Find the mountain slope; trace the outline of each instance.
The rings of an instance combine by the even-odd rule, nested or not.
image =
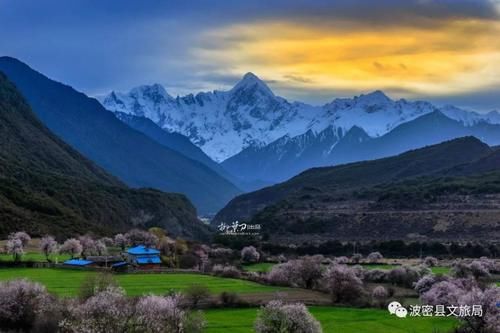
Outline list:
[[[349,98],[340,98],[321,106],[313,106],[298,102],[292,103],[274,94],[265,83],[252,73],[248,73],[230,90],[205,93],[173,98],[159,84],[138,87],[125,94],[113,92],[102,101],[105,107],[114,111],[149,118],[168,133],[182,133],[213,159],[221,163],[224,169],[245,183],[275,183],[283,181],[311,167],[325,166],[384,157],[463,136],[474,135],[490,145],[500,144],[500,117],[497,112],[482,114],[449,106],[439,108],[425,101],[392,100],[380,91]]]
[[[376,138],[370,137],[362,128],[354,126],[345,134],[341,131],[336,131],[329,127],[321,133],[315,134],[311,131],[293,138],[285,137],[266,146],[257,148],[248,148],[223,162],[222,166],[232,173],[236,173],[248,180],[257,179],[265,179],[271,182],[277,182],[286,180],[308,168],[343,164],[358,161],[369,160],[391,156],[410,150],[465,136],[474,136],[489,144],[495,145],[500,143],[500,125],[492,124],[482,121],[472,122],[468,125],[450,118],[439,111],[434,111],[407,122],[403,123],[384,135]]]
[[[20,94],[8,80],[4,74],[0,72],[0,237],[4,238],[10,232],[24,230],[35,236],[40,236],[48,233],[63,237],[90,232],[102,234],[126,230],[135,226],[163,226],[172,233],[186,237],[207,239],[209,230],[197,219],[195,209],[183,195],[170,194],[148,189],[132,190],[74,150],[51,132],[38,120]]]
[[[473,137],[466,137],[412,151],[393,157],[332,167],[311,169],[281,184],[237,197],[216,216],[214,223],[242,220],[251,224],[260,224],[262,236],[273,243],[290,244],[331,240],[399,240],[403,239],[478,240],[496,240],[500,235],[500,155],[498,151],[489,147]]]
[[[168,148],[173,150],[191,159],[201,163],[225,178],[240,188],[245,189],[245,185],[240,183],[240,180],[227,172],[224,168],[209,157],[199,148],[195,145],[186,137],[178,133],[170,133],[162,129],[150,119],[143,117],[134,116],[129,114],[119,112],[115,112],[115,116],[130,127],[144,134],[153,140]]]
[[[213,213],[240,191],[234,185],[200,162],[194,161],[173,150],[161,145],[143,134],[132,129],[117,119],[112,113],[105,110],[97,101],[82,94],[67,86],[49,79],[13,58],[3,57],[0,60],[0,70],[5,72],[9,79],[15,83],[41,121],[52,131],[84,155],[106,170],[131,186],[138,187],[151,187],[166,191],[186,194],[202,214]]]
[[[246,220],[266,207],[290,197],[294,198],[313,193],[319,193],[336,197],[344,193],[386,182],[393,182],[408,178],[433,174],[480,158],[492,152],[491,148],[474,137],[466,137],[407,152],[396,156],[370,161],[347,164],[332,167],[316,168],[310,169],[298,175],[283,183],[239,196],[234,199],[215,216],[214,223],[223,221]]]

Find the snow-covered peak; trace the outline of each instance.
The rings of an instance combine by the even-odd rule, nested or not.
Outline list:
[[[386,94],[379,90],[375,91],[367,94],[363,94],[354,98],[354,100],[357,104],[364,105],[374,105],[387,104],[393,102]]]
[[[244,92],[251,93],[258,92],[262,94],[274,97],[274,94],[265,82],[264,82],[254,74],[248,71],[243,77],[231,90],[230,93],[235,94],[240,92]]]
[[[267,85],[254,74],[248,73],[230,90],[191,94],[181,97],[172,98],[161,85],[140,86],[127,93],[112,92],[101,102],[107,109],[149,118],[167,131],[183,134],[213,159],[220,162],[249,147],[263,147],[283,137],[282,142],[298,136],[305,138],[318,135],[328,128],[341,136],[358,127],[371,137],[382,136],[402,124],[434,111],[439,110],[448,117],[458,120],[469,126],[481,121],[500,124],[500,113],[479,114],[449,106],[439,109],[430,103],[423,101],[391,100],[381,90],[351,98],[336,99],[322,106],[314,106],[298,102],[290,103],[286,100],[273,94]]]
[[[154,102],[159,103],[163,101],[171,101],[175,99],[172,96],[168,94],[164,87],[160,84],[157,83],[152,85],[143,85],[132,89],[129,93],[129,95],[139,97],[145,98],[144,97],[152,99]]]

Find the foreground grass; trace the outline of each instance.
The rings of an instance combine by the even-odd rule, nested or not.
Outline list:
[[[194,284],[204,285],[209,289],[211,293],[216,294],[223,292],[250,293],[261,293],[265,292],[269,293],[286,290],[287,288],[268,286],[248,281],[237,279],[232,279],[196,274],[141,274],[119,274],[115,276],[119,285],[124,288],[129,296],[134,296],[151,293],[156,294],[164,294],[170,291],[182,291]],[[88,271],[67,269],[33,268],[6,268],[0,270],[0,281],[19,278],[25,278],[39,282],[46,286],[49,292],[62,296],[76,296],[82,283],[89,275],[97,273]]]
[[[342,308],[322,306],[313,306],[308,308],[313,316],[321,322],[324,333],[359,333],[363,332],[378,333],[411,333],[448,332],[457,325],[456,319],[435,317],[409,317],[402,319],[392,316],[386,310],[368,309]],[[239,333],[249,333],[253,332],[253,326],[257,312],[257,308],[248,308],[244,309],[213,309],[205,311],[205,316],[207,323],[206,333],[220,333],[224,332]]]

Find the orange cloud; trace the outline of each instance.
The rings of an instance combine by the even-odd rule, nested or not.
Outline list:
[[[202,36],[212,41],[212,46],[193,50],[199,61],[219,65],[233,75],[253,71],[267,79],[285,83],[291,86],[312,89],[383,89],[387,87],[399,87],[403,90],[422,94],[435,95],[465,92],[500,83],[500,40],[500,22],[488,20],[448,20],[435,25],[432,29],[409,27],[370,30],[367,26],[335,29],[335,22],[315,27],[291,22],[257,22],[252,24],[228,26],[218,30],[208,32]]]

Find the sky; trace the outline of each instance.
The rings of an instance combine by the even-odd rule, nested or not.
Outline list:
[[[155,1],[99,0],[0,0],[0,54],[16,57],[50,77],[59,80],[93,96],[106,94],[113,90],[124,91],[141,84],[162,83],[171,95],[229,89],[247,72],[253,72],[266,82],[275,93],[288,99],[321,104],[338,97],[348,97],[380,89],[393,98],[424,99],[440,104],[451,104],[481,111],[500,109],[500,0],[338,0],[254,0],[250,1],[228,0]]]

